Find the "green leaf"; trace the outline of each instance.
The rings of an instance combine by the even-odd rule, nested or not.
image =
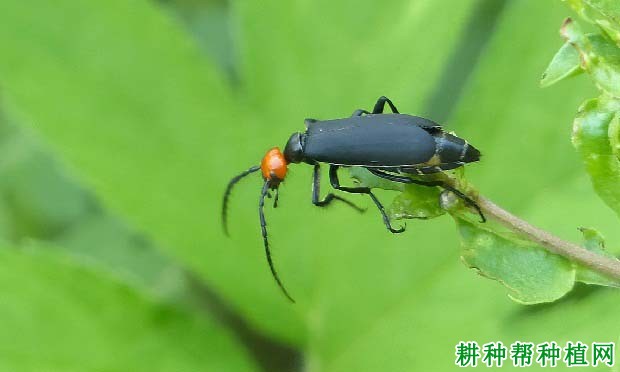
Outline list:
[[[494,221],[489,221],[485,224],[480,224],[462,212],[451,211],[458,227],[461,238],[462,258],[465,263],[483,276],[500,282],[508,291],[510,297],[519,303],[532,304],[555,301],[562,297],[572,289],[575,281],[605,286],[618,287],[620,283],[590,269],[549,252],[543,247],[516,235]],[[593,252],[612,258],[616,258],[604,250],[602,237],[596,230],[581,228],[585,241],[584,246]]]
[[[610,138],[617,138],[617,133],[610,133],[610,123],[619,121],[620,104],[618,100],[602,97],[598,99],[592,99],[584,103],[580,108],[573,125],[572,142],[582,158],[595,190],[605,203],[620,216],[620,190],[617,186],[620,182],[620,159],[615,155],[611,145]],[[612,128],[618,128],[617,124],[613,124]]]
[[[590,22],[596,24],[600,27],[620,46],[620,3],[615,0],[565,0],[581,17]]]
[[[293,344],[304,344],[314,321],[309,313],[325,297],[345,300],[350,288],[333,283],[357,282],[369,288],[369,295],[397,299],[398,293],[413,285],[401,275],[420,275],[395,253],[403,241],[389,240],[379,216],[369,213],[362,217],[336,205],[324,217],[312,207],[307,186],[311,175],[305,166],[293,167],[281,193],[281,208],[267,211],[274,259],[285,283],[299,303],[292,307],[280,294],[266,265],[256,211],[260,175],[240,183],[231,204],[232,240],[225,240],[219,222],[221,195],[229,178],[259,161],[265,150],[303,128],[303,116],[345,117],[358,108],[371,106],[380,94],[392,95],[406,111],[420,110],[426,94],[432,90],[467,18],[477,1],[462,1],[446,9],[442,4],[397,0],[378,7],[358,7],[353,17],[349,6],[331,2],[235,2],[232,9],[241,54],[240,85],[233,102],[230,89],[191,41],[153,2],[96,1],[83,3],[65,0],[53,5],[42,1],[27,7],[17,1],[9,0],[0,4],[0,77],[7,108],[16,121],[34,126],[72,168],[102,198],[104,205],[143,231],[173,257],[197,272],[241,313],[252,327]],[[376,256],[359,253],[359,245],[384,246],[386,257],[403,265],[399,271],[385,266],[385,278],[397,290],[385,292],[367,272],[376,267]],[[384,307],[383,302],[369,303],[366,297],[359,299],[360,309],[354,318],[349,311],[338,312],[353,333]],[[343,235],[343,220],[368,233]],[[335,326],[319,338],[334,336],[335,343],[347,344]],[[310,20],[324,18],[320,26]],[[27,34],[23,41],[13,36]]]
[[[168,298],[178,301],[181,296],[189,295],[191,287],[187,286],[187,276],[183,268],[156,249],[141,235],[130,231],[117,220],[109,216],[99,216],[95,215],[84,219],[69,230],[62,233],[51,242],[29,239],[21,242],[21,246],[32,247],[40,247],[44,249],[59,249],[78,260],[86,262],[95,262],[125,279],[129,283],[136,285],[138,289],[147,288],[159,297]]]
[[[395,219],[428,219],[437,217],[445,214],[445,210],[440,206],[439,199],[441,191],[435,187],[428,187],[417,185],[407,185],[404,191],[394,198],[388,209],[388,214]]]
[[[570,42],[566,42],[555,55],[544,73],[540,82],[542,87],[548,87],[563,79],[577,75],[585,71],[581,68],[581,62],[578,50],[572,46]],[[586,36],[589,44],[592,49],[592,54],[598,58],[602,58],[609,64],[616,65],[620,65],[620,49],[616,45],[603,35],[597,34],[587,34]]]
[[[501,230],[498,226],[493,226],[494,222],[489,222],[483,226],[479,223],[455,217],[461,237],[462,259],[470,267],[476,270],[481,275],[498,281],[507,288],[510,297],[517,302],[525,304],[532,304],[555,301],[563,296],[572,289],[575,279],[575,270],[569,261],[559,256],[550,253],[538,245]]]
[[[580,67],[579,53],[573,48],[571,44],[567,42],[560,49],[553,58],[543,74],[540,83],[541,87],[548,87],[566,78],[580,74],[583,71]]]
[[[490,220],[483,224],[476,222],[475,216],[456,206],[463,203],[453,195],[443,195],[442,206],[452,214],[458,227],[461,238],[462,258],[465,263],[483,276],[500,282],[509,292],[509,296],[519,303],[531,304],[556,301],[572,289],[575,281],[591,284],[618,287],[620,282],[550,252],[545,248],[513,233],[497,222]],[[592,229],[580,228],[584,235],[586,248],[600,255],[615,259],[613,255],[603,250],[603,240],[598,232]]]
[[[247,166],[246,162],[258,162],[261,153],[255,150],[264,144],[254,138],[257,146],[246,146],[250,139],[240,139],[237,134],[240,129],[249,135],[257,132],[245,126],[242,113],[235,107],[230,90],[224,80],[175,21],[154,3],[141,0],[129,2],[119,0],[83,2],[64,0],[54,4],[39,0],[26,8],[17,1],[8,0],[0,3],[0,72],[4,104],[10,116],[17,122],[34,127],[88,187],[92,187],[104,206],[152,239],[170,255],[203,278],[237,309],[241,311],[250,324],[292,342],[304,340],[304,329],[298,309],[283,301],[265,263],[256,215],[248,222],[247,245],[236,241],[225,243],[219,220],[220,196],[228,178]],[[245,181],[252,197],[252,205],[256,205],[258,179]],[[242,282],[238,278],[252,278],[252,283]]]
[[[0,369],[14,371],[195,371],[202,370],[257,371],[241,346],[235,343],[228,334],[208,319],[199,319],[177,309],[156,303],[105,273],[90,267],[78,266],[66,258],[39,251],[18,252],[5,246],[0,249],[0,326],[2,330],[0,334]]]
[[[90,192],[77,184],[58,163],[44,146],[31,135],[31,131],[18,126],[0,112],[0,160],[0,209],[2,213],[0,223],[1,236],[15,245],[28,246],[34,241],[38,245],[46,242],[51,244],[51,249],[61,249],[76,256],[81,260],[96,261],[131,282],[156,291],[158,295],[169,296],[173,294],[177,300],[182,289],[186,289],[183,270],[174,262],[153,247],[153,243],[139,233],[132,231],[121,222],[104,211]]]
[[[561,33],[565,40],[572,45],[578,52],[580,56],[582,68],[586,70],[590,75],[599,89],[608,94],[616,97],[620,97],[620,48],[609,41],[601,37],[596,40],[599,45],[595,48],[589,37],[583,33],[576,22],[569,18],[562,24]]]
[[[616,259],[616,257],[605,249],[604,237],[596,230],[589,228],[580,228],[579,230],[582,232],[584,240],[584,247],[591,251],[603,256],[610,257],[608,258]],[[616,287],[620,287],[620,281],[612,279],[588,268],[577,265],[576,280],[588,284],[592,284]]]
[[[609,145],[613,154],[615,155],[618,160],[620,160],[620,124],[619,111],[616,111],[614,116],[609,123],[608,135],[609,137]],[[617,107],[613,107],[612,110],[616,108]],[[620,106],[620,104],[617,105]]]
[[[16,130],[6,122],[0,120],[0,124],[9,132],[7,127],[11,128],[9,136],[7,132],[2,136],[3,145],[0,151],[0,156],[3,160],[0,166],[0,191],[2,195],[1,203],[10,215],[9,219],[3,223],[9,231],[2,235],[14,241],[20,241],[26,237],[51,238],[60,234],[72,224],[80,220],[96,209],[94,201],[84,191],[60,172],[56,163],[48,156],[43,156],[42,151],[36,147],[30,137],[21,131]]]

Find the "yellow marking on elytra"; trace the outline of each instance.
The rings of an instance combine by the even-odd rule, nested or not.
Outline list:
[[[422,165],[429,166],[436,166],[442,163],[441,160],[441,158],[439,154],[436,154],[427,161],[428,162],[422,163]]]

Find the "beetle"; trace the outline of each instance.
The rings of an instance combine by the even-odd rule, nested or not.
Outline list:
[[[329,120],[305,119],[306,131],[293,133],[286,144],[283,152],[277,147],[270,149],[263,158],[260,165],[254,166],[231,179],[224,194],[222,208],[222,219],[224,231],[228,236],[227,217],[227,205],[233,186],[243,178],[260,170],[265,181],[261,191],[258,205],[261,230],[266,256],[272,275],[285,296],[292,302],[295,302],[283,285],[275,269],[271,256],[264,213],[265,197],[271,198],[270,190],[275,192],[274,207],[277,207],[279,187],[286,177],[289,163],[305,163],[313,166],[312,193],[312,202],[315,206],[324,207],[337,200],[360,211],[364,210],[348,200],[330,192],[324,198],[320,199],[320,163],[329,164],[329,178],[331,186],[336,190],[348,193],[368,195],[379,210],[386,228],[392,233],[402,233],[405,227],[393,228],[383,206],[369,187],[352,187],[342,186],[338,177],[338,169],[342,167],[363,167],[376,176],[395,182],[443,188],[452,192],[476,210],[483,222],[487,221],[477,203],[463,193],[444,181],[434,180],[412,179],[411,175],[423,176],[457,168],[480,160],[480,152],[465,140],[444,131],[440,125],[428,119],[400,113],[390,99],[382,95],[377,101],[372,112],[362,109],[355,110],[349,118]],[[383,113],[386,103],[393,113]]]

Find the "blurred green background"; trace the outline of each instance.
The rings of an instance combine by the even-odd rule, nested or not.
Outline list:
[[[282,278],[298,304],[290,305],[274,284],[264,258],[256,209],[261,177],[248,178],[236,188],[230,208],[232,239],[224,238],[219,219],[221,195],[230,177],[258,162],[268,148],[283,145],[291,132],[303,130],[303,118],[343,118],[358,108],[370,109],[379,95],[389,96],[402,112],[432,117],[482,150],[484,160],[467,168],[467,177],[483,194],[522,217],[569,240],[579,241],[578,226],[597,227],[606,237],[612,253],[620,242],[616,216],[597,198],[570,143],[570,124],[579,104],[596,93],[584,76],[544,90],[537,85],[541,73],[562,42],[557,29],[571,11],[558,0],[499,0],[280,1],[118,0],[35,2],[0,1],[0,235],[0,371],[440,371],[454,369],[454,346],[460,341],[584,341],[617,341],[620,331],[616,318],[620,297],[613,289],[581,287],[554,304],[525,306],[512,302],[498,283],[480,277],[460,263],[458,238],[451,218],[408,222],[408,232],[395,236],[388,233],[372,208],[362,216],[338,204],[323,211],[310,203],[310,167],[294,166],[281,190],[279,209],[267,209],[273,255]],[[380,192],[386,204],[395,193]],[[370,202],[359,195],[354,201],[367,206]]]

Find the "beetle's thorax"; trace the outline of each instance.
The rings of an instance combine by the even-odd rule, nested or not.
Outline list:
[[[284,157],[288,163],[299,163],[304,160],[303,139],[303,135],[298,132],[291,135],[284,149]]]

